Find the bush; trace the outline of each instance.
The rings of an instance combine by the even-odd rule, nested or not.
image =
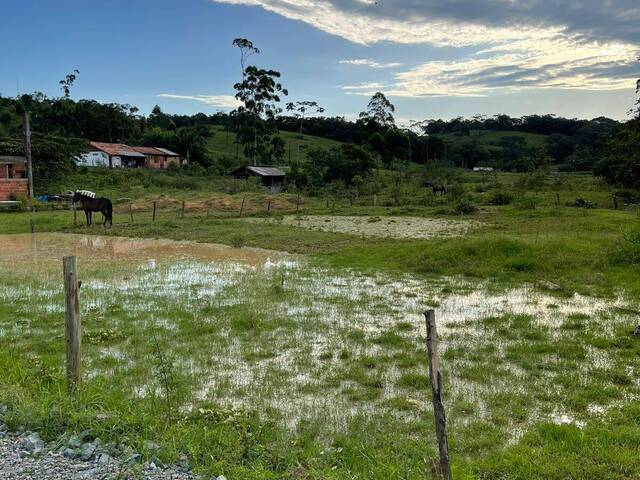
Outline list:
[[[231,241],[231,246],[235,248],[241,248],[246,244],[246,240],[243,234],[236,234],[231,238],[230,243]]]
[[[518,203],[518,207],[521,209],[526,210],[533,210],[537,208],[538,202],[537,198],[536,198],[532,196],[523,196]]]
[[[502,191],[496,191],[491,194],[489,201],[489,204],[494,205],[507,205],[512,203],[514,197],[510,193]]]
[[[472,214],[478,210],[476,206],[472,203],[470,199],[466,198],[462,198],[456,203],[454,207],[454,212],[461,215]]]
[[[640,230],[633,230],[624,234],[622,239],[615,244],[614,248],[610,251],[609,256],[610,263],[617,265],[636,265],[640,264]]]

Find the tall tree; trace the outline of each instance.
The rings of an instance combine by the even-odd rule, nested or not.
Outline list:
[[[245,68],[245,76],[243,81],[234,85],[236,92],[235,97],[244,104],[232,113],[239,119],[237,137],[244,146],[246,155],[253,160],[255,165],[258,156],[265,156],[264,152],[268,150],[268,142],[270,137],[276,130],[275,119],[282,110],[279,106],[280,95],[288,95],[288,92],[279,81],[280,73],[274,70],[266,70],[251,65]]]
[[[299,133],[302,134],[303,124],[307,111],[314,109],[316,113],[322,113],[326,110],[315,101],[298,101],[296,102],[291,102],[287,103],[286,107],[287,111],[291,112],[295,117],[300,119],[300,126]]]
[[[251,55],[260,53],[260,50],[256,47],[255,47],[251,41],[245,38],[235,38],[231,44],[239,49],[241,54],[240,61],[243,81],[245,78],[245,62]]]
[[[395,107],[386,97],[382,92],[376,92],[371,98],[367,106],[367,110],[360,113],[359,118],[368,122],[372,121],[383,127],[391,128],[395,127],[395,120],[393,114],[395,111]]]
[[[66,75],[64,79],[59,81],[59,84],[65,98],[69,98],[71,89],[73,86],[77,77],[80,73],[78,69],[74,69],[72,73]]]

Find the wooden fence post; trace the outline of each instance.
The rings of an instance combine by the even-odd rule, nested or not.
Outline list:
[[[271,199],[268,200],[267,211],[267,216],[269,216],[270,212],[271,203]]]
[[[242,215],[244,207],[246,197],[243,196],[243,197],[239,214],[239,217],[242,217]]]
[[[375,193],[373,196],[373,206],[376,207],[377,207],[377,196]]]
[[[66,362],[67,387],[69,392],[73,392],[77,387],[80,380],[80,366],[81,328],[79,302],[79,288],[80,284],[77,278],[76,261],[76,256],[65,256],[63,260],[65,311]]]
[[[133,218],[132,203],[131,201],[129,205],[130,209],[129,207],[130,213],[130,218],[132,224],[134,220]]]
[[[156,220],[156,212],[157,202],[155,201],[153,202],[153,206],[152,221],[155,222]]]
[[[297,195],[296,208],[296,213],[298,213],[300,204],[300,193],[299,191]]]
[[[181,214],[181,218],[184,218],[185,214],[185,201],[182,201]]]
[[[560,197],[559,193],[556,193],[556,206],[560,207]]]
[[[614,209],[617,210],[619,205],[618,204],[618,198],[614,193],[613,198]]]
[[[435,316],[434,310],[428,310],[424,313],[427,331],[427,348],[429,360],[429,376],[431,385],[435,423],[435,427],[439,450],[440,466],[439,472],[442,478],[446,480],[451,480],[451,473],[449,461],[448,444],[446,429],[446,419],[444,407],[442,399],[442,377],[439,368],[437,349],[437,336]]]

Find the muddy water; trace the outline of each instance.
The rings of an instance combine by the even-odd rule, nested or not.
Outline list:
[[[558,336],[574,342],[575,333],[561,328],[573,314],[585,316],[605,335],[629,321],[622,315],[610,315],[616,307],[639,307],[623,298],[605,300],[577,295],[561,298],[528,286],[496,291],[488,283],[470,282],[454,278],[433,278],[386,274],[364,275],[356,271],[311,267],[303,259],[276,252],[188,242],[79,235],[43,234],[0,236],[0,304],[18,305],[13,318],[0,318],[0,342],[6,337],[30,354],[38,354],[31,341],[58,335],[63,312],[60,278],[60,260],[63,255],[76,255],[83,270],[82,317],[88,335],[113,330],[120,335],[115,341],[86,345],[87,376],[118,375],[141,395],[154,390],[149,332],[156,328],[171,347],[175,364],[193,379],[190,397],[263,410],[278,409],[292,428],[302,417],[326,417],[328,427],[339,428],[354,415],[388,410],[385,402],[398,397],[420,406],[411,414],[392,412],[413,419],[428,407],[425,391],[406,390],[396,382],[403,373],[425,374],[420,365],[404,368],[388,360],[394,355],[417,353],[423,360],[424,322],[421,312],[432,306],[436,311],[442,351],[460,352],[442,362],[448,378],[447,392],[450,398],[473,403],[476,418],[491,418],[491,405],[486,404],[487,395],[502,392],[525,397],[554,383],[551,370],[523,383],[524,369],[504,359],[507,350],[522,340],[500,336],[483,325],[484,318],[526,314],[552,338]],[[495,350],[495,362],[500,362],[505,375],[489,383],[468,378],[464,370],[475,362],[464,351],[491,345]],[[382,385],[379,397],[356,402],[347,396],[364,388],[349,376],[349,369],[357,367],[359,358],[387,358],[365,374],[378,378]],[[575,377],[588,378],[592,368],[610,369],[612,360],[604,351],[588,348],[584,359],[572,367]],[[531,419],[581,423],[575,412],[561,410],[561,404],[528,412]],[[379,342],[381,336],[392,333],[402,338],[401,348]],[[590,410],[601,413],[609,407],[595,404]],[[41,264],[48,264],[51,275],[41,275]],[[265,325],[245,323],[253,317]]]
[[[27,234],[9,235],[0,235],[0,265],[18,262],[38,262],[59,261],[63,256],[76,255],[79,261],[96,262],[141,263],[139,262],[190,260],[204,262],[237,262],[248,265],[261,265],[271,258],[281,258],[284,254],[276,252],[250,248],[236,249],[223,245],[198,243],[194,242],[102,236],[49,233],[32,235]]]

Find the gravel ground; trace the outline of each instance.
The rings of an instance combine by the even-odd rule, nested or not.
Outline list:
[[[78,460],[71,460],[66,458],[61,454],[45,449],[39,453],[27,452],[22,448],[24,436],[10,436],[0,440],[0,479],[5,480],[29,479],[46,480],[112,480],[137,479],[160,480],[190,480],[194,478],[190,473],[180,472],[175,469],[161,469],[152,464],[138,465],[132,468],[128,468],[112,459],[108,461],[97,459],[85,462]]]

